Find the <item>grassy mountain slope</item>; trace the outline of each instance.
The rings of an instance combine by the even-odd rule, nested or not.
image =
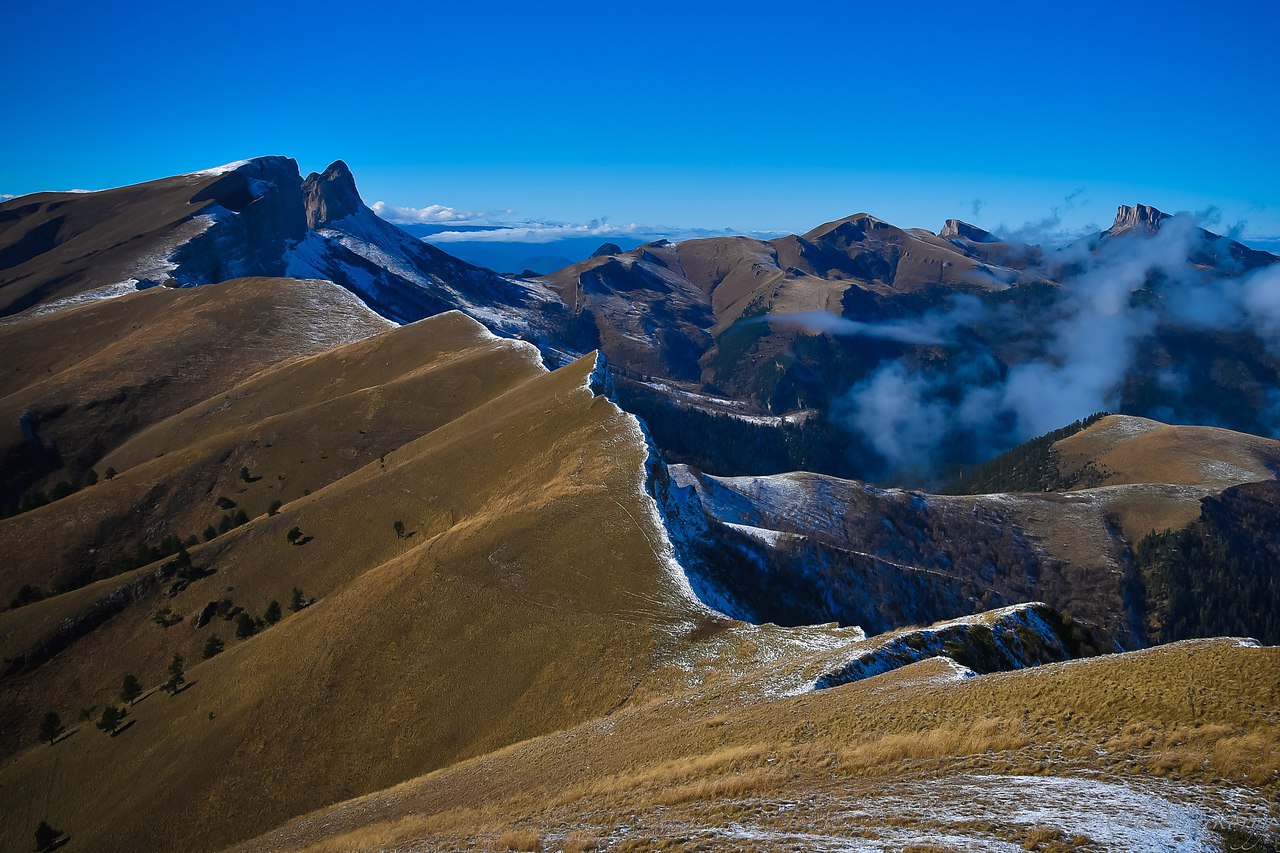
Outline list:
[[[132,711],[133,726],[112,739],[84,725],[61,744],[25,750],[0,771],[5,847],[20,843],[46,802],[66,804],[55,821],[88,849],[130,849],[143,837],[156,849],[210,849],[250,835],[301,811],[387,785],[507,743],[605,714],[650,680],[674,642],[696,630],[706,611],[688,597],[663,560],[662,536],[641,484],[646,447],[632,419],[586,388],[593,364],[589,358],[549,375],[527,359],[520,368],[527,380],[315,493],[192,550],[194,565],[216,571],[170,596],[158,585],[46,663],[5,680],[9,730],[29,732],[46,706],[73,720],[76,708],[108,702],[126,672],[154,686],[175,651],[188,659],[190,687],[175,696],[151,694]],[[224,596],[258,614],[270,599],[285,601],[295,585],[318,601],[248,640],[236,641],[222,620],[196,630],[194,616],[209,601]],[[63,604],[60,596],[3,615],[6,635]],[[200,650],[213,631],[228,641],[228,651],[198,665]],[[152,611],[163,604],[188,618],[167,630],[151,622]],[[291,546],[284,534],[296,526],[312,539]],[[397,519],[406,525],[403,538],[391,526]]]
[[[732,688],[621,712],[608,722],[534,739],[391,789],[297,819],[238,850],[340,851],[477,849],[726,850],[842,849],[857,843],[869,849],[967,850],[1002,844],[1029,850],[1086,849],[1218,849],[1225,838],[1210,823],[1246,842],[1277,814],[1267,802],[1280,784],[1280,731],[1270,711],[1279,701],[1280,652],[1223,641],[1197,641],[1176,646],[960,680],[937,658],[840,688],[763,701],[734,701]]]
[[[310,355],[389,329],[389,324],[366,309],[355,298],[327,283],[274,279],[244,279],[211,290],[154,288],[0,326],[0,342],[8,362],[0,386],[0,452],[3,456],[2,497],[12,510],[29,490],[50,491],[61,481],[78,487],[105,455],[138,431],[288,359]]]

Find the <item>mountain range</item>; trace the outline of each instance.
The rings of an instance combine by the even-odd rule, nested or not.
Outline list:
[[[1280,546],[1280,444],[1272,429],[1280,401],[1280,260],[1146,205],[1120,206],[1112,228],[1062,248],[1011,243],[956,219],[935,233],[858,214],[775,240],[729,237],[602,246],[591,258],[545,274],[505,275],[460,260],[375,215],[342,161],[304,178],[290,158],[266,157],[114,190],[29,195],[0,204],[0,552],[0,722],[0,844],[22,850],[45,821],[71,850],[1234,849],[1280,838]]]

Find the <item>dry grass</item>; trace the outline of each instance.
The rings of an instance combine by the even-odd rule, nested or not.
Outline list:
[[[837,754],[841,768],[847,772],[881,772],[903,761],[969,756],[1020,749],[1031,742],[1030,737],[1015,723],[1009,720],[987,717],[965,726],[946,725],[923,731],[882,735],[839,748]]]
[[[694,801],[705,802],[727,798],[762,797],[777,789],[786,780],[786,775],[778,770],[767,768],[755,768],[735,774],[699,780],[663,790],[653,797],[653,802],[667,806]]]
[[[567,834],[560,844],[560,850],[564,853],[590,853],[601,848],[597,838],[590,834],[579,830],[574,830]]]
[[[508,851],[524,851],[528,853],[532,851],[541,851],[543,846],[543,839],[541,834],[535,830],[529,829],[520,829],[516,830],[509,830],[501,834],[497,840],[497,846],[499,850]]]

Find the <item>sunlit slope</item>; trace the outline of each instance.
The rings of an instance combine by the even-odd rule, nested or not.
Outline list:
[[[1273,479],[1280,464],[1280,441],[1214,427],[1171,425],[1133,416],[1109,415],[1077,433],[1054,444],[1057,467],[1064,480],[1085,480],[1087,485],[1117,485],[1135,483],[1160,483],[1194,485],[1220,490],[1246,482]]]
[[[3,456],[2,501],[9,505],[37,490],[48,492],[62,480],[74,487],[84,483],[91,468],[105,476],[102,457],[136,432],[288,359],[308,356],[387,330],[391,325],[364,307],[355,297],[328,282],[261,278],[232,281],[210,289],[155,289],[0,325],[0,347],[5,363],[0,379],[0,449]]]
[[[1267,808],[1280,786],[1280,732],[1271,712],[1280,700],[1280,651],[1216,639],[961,680],[937,658],[855,684],[768,701],[735,702],[731,686],[696,698],[623,710],[609,722],[534,740],[294,821],[237,849],[332,851],[505,849],[504,837],[540,837],[552,850],[572,841],[610,850],[704,849],[709,850],[906,849],[1058,849],[1042,845],[1076,838],[1074,849],[1218,849],[1223,837],[1207,826],[1248,827],[1263,835],[1278,816]],[[1127,830],[1143,838],[1126,846]]]
[[[226,205],[239,212],[254,208],[250,216],[255,225],[270,222],[296,237],[306,228],[305,216],[300,208],[295,214],[280,202],[279,194],[271,193],[263,200],[254,198],[250,182],[276,173],[294,173],[292,193],[301,193],[301,179],[296,176],[296,163],[280,156],[242,165],[243,175],[214,170],[174,176],[135,185],[89,193],[53,192],[32,194],[0,204],[0,316],[142,278],[159,284],[172,266],[166,259],[178,246],[209,229],[209,215]]]
[[[139,544],[155,544],[167,535],[204,537],[204,531],[237,511],[253,518],[349,473],[540,372],[533,347],[493,337],[472,320],[452,312],[303,359],[287,360],[141,430],[101,458],[97,470],[114,469],[119,474],[53,503],[0,522],[0,546],[13,556],[0,585],[6,603],[23,583],[49,591],[74,587],[110,573],[114,561],[133,557]],[[158,358],[143,350],[132,356],[152,363]]]
[[[192,551],[194,564],[217,571],[170,597],[157,586],[53,659],[4,683],[5,692],[28,708],[53,707],[72,719],[76,708],[106,700],[127,671],[155,685],[174,651],[194,664],[209,634],[217,631],[230,647],[223,654],[189,668],[190,687],[175,697],[153,694],[133,710],[134,726],[112,739],[86,725],[56,747],[34,746],[0,771],[6,846],[23,844],[50,802],[56,824],[88,849],[135,849],[142,838],[151,849],[211,849],[259,832],[300,812],[396,782],[514,741],[602,716],[625,702],[705,618],[667,562],[664,540],[642,485],[645,441],[633,419],[587,388],[594,361],[589,357],[550,375],[528,366],[528,380],[346,477]],[[195,630],[194,615],[209,601],[225,597],[259,614],[271,598],[286,602],[294,585],[318,601],[251,639],[236,642],[226,621]],[[188,618],[166,630],[152,623],[152,610],[167,605]],[[57,598],[6,615],[34,619]],[[291,546],[285,533],[297,526],[310,540]]]

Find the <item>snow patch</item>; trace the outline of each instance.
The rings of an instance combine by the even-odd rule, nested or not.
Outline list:
[[[204,170],[188,173],[187,177],[196,177],[200,178],[213,176],[217,176],[233,172],[248,165],[253,161],[247,160],[241,160]]]
[[[27,311],[5,318],[0,318],[0,326],[8,325],[23,320],[47,315],[94,302],[124,296],[138,291],[138,279],[130,279],[35,306]]]

